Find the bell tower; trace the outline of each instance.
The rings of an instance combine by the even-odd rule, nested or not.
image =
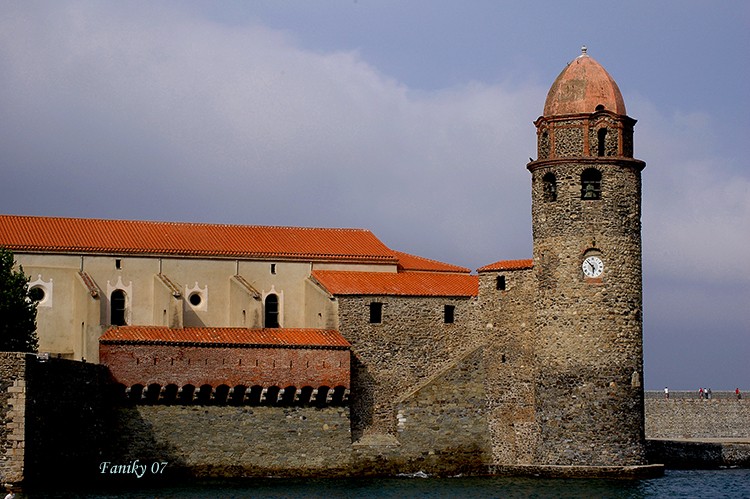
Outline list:
[[[642,371],[641,172],[646,163],[633,158],[633,128],[636,121],[627,116],[622,94],[612,77],[582,48],[582,54],[567,65],[550,88],[541,118],[537,118],[538,158],[527,165],[532,177],[533,268],[536,288],[534,342],[536,381],[534,399],[535,421],[539,432],[534,461],[543,465],[614,466],[644,465],[645,453]]]

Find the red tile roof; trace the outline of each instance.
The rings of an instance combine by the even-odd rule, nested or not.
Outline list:
[[[411,271],[453,272],[470,273],[471,269],[437,261],[398,251],[393,251],[398,259],[398,270]]]
[[[100,338],[100,343],[109,344],[135,343],[146,344],[180,344],[202,346],[310,347],[315,348],[350,348],[350,343],[337,331],[331,330],[292,328],[262,329],[204,327],[172,328],[161,326],[122,326],[109,328]]]
[[[465,273],[427,272],[401,272],[397,273],[381,272],[318,271],[314,271],[312,275],[331,295],[380,295],[469,297],[478,295],[478,276]]]
[[[485,266],[478,269],[478,272],[490,271],[513,270],[518,270],[529,269],[533,268],[533,259],[523,259],[521,260],[502,260]]]
[[[0,215],[0,245],[16,251],[70,253],[103,253],[289,259],[304,259],[330,261],[348,261],[396,264],[396,255],[369,231],[361,229],[339,229],[251,226],[163,222],[86,219]]]

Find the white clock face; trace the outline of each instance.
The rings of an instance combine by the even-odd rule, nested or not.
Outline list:
[[[596,256],[589,256],[583,261],[582,268],[584,275],[587,277],[595,278],[601,276],[604,266],[603,262],[600,257]]]

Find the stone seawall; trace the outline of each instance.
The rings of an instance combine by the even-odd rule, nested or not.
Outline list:
[[[683,392],[671,393],[667,400],[662,393],[648,391],[645,402],[646,437],[650,439],[696,439],[717,438],[730,439],[742,438],[750,440],[750,402],[745,399],[738,400],[731,392],[714,392],[711,399],[701,399],[694,393]]]
[[[137,459],[147,477],[156,480],[187,476],[247,477],[252,476],[368,476],[420,471],[438,475],[507,472],[500,467],[493,469],[485,379],[490,348],[477,347],[392,401],[395,432],[372,433],[363,438],[353,439],[349,406],[200,404],[153,404],[117,405],[111,400],[112,382],[104,366],[58,359],[44,359],[31,354],[0,354],[0,480],[28,485],[77,482],[91,480],[109,481],[139,480],[129,466]],[[664,462],[670,466],[749,465],[750,444],[705,442],[700,446],[658,441],[706,436],[750,440],[750,418],[747,401],[718,397],[712,400],[684,399],[664,400],[648,393],[646,410],[651,462]]]
[[[661,462],[672,468],[712,468],[737,466],[750,468],[750,405],[747,400],[737,398],[734,392],[724,391],[713,392],[710,399],[706,398],[701,399],[696,391],[671,391],[668,400],[662,391],[646,392],[645,403],[646,432],[649,460],[653,462]]]
[[[196,476],[234,477],[249,476],[308,476],[324,474],[332,476],[343,474],[349,470],[351,442],[348,407],[270,407],[197,406],[139,406],[118,408],[112,430],[113,441],[101,459],[114,464],[126,464],[137,459],[150,467],[154,462],[167,463],[164,472],[165,477],[181,474]]]
[[[2,352],[0,356],[0,480],[6,483],[13,483],[22,481],[24,476],[25,438],[25,428],[26,384],[25,375],[26,365],[26,354]]]
[[[0,356],[0,415],[0,478],[4,483],[67,480],[99,462],[101,449],[105,446],[109,432],[110,408],[108,371],[101,365],[58,359],[49,359],[32,354],[2,352]]]
[[[135,480],[167,480],[188,477],[313,476],[369,476],[421,471],[432,474],[484,473],[491,456],[484,407],[484,351],[479,347],[394,401],[393,418],[398,431],[371,435],[372,439],[353,441],[349,406],[288,404],[237,405],[216,402],[179,404],[155,403],[145,398],[134,404],[113,397],[115,384],[104,366],[58,359],[43,359],[31,354],[7,354],[0,359],[0,398],[3,403],[0,425],[0,480],[31,486],[99,481],[104,484]],[[145,467],[140,479],[135,464]]]

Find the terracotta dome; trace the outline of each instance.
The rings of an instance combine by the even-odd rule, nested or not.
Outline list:
[[[544,108],[544,116],[563,115],[583,113],[591,113],[603,109],[622,115],[627,115],[622,95],[615,81],[602,66],[587,54],[584,46],[581,55],[568,64],[566,68],[561,72],[553,84],[547,96]]]

